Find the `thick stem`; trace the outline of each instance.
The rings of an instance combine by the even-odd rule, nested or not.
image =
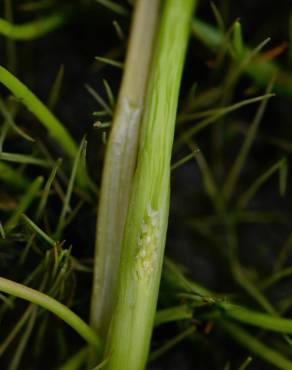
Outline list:
[[[106,350],[109,360],[106,370],[144,370],[148,354],[159,287],[169,210],[169,195],[170,163],[178,98],[183,65],[193,9],[196,0],[165,0],[157,35],[155,51],[149,77],[145,110],[142,123],[137,164],[123,241],[119,281],[118,302],[110,329]]]
[[[137,156],[137,145],[141,115],[143,110],[145,91],[152,51],[160,0],[139,0],[136,5],[123,78],[116,109],[113,125],[108,144],[103,173],[97,223],[96,247],[94,265],[93,289],[91,307],[91,326],[98,332],[105,336],[108,328],[114,306],[116,302],[117,280],[120,258],[121,244],[132,184],[134,168]]]

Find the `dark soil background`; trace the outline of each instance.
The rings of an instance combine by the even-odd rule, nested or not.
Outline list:
[[[123,60],[125,53],[125,44],[117,36],[112,21],[117,19],[127,36],[130,20],[116,15],[93,1],[80,3],[80,12],[69,24],[39,40],[16,43],[18,71],[17,76],[32,89],[45,102],[60,65],[64,65],[65,72],[62,92],[55,112],[79,141],[86,132],[88,140],[87,163],[92,178],[100,182],[104,149],[100,132],[93,128],[94,118],[92,113],[100,107],[83,86],[87,83],[104,96],[102,78],[106,78],[117,96],[121,75],[121,70],[95,62],[94,57],[117,51],[117,60]],[[173,172],[170,223],[166,253],[188,269],[188,275],[201,284],[214,291],[232,293],[237,289],[228,269],[223,251],[201,235],[190,224],[190,220],[212,214],[212,207],[203,187],[201,173],[195,161],[190,161]],[[286,197],[279,197],[277,179],[275,175],[262,189],[250,205],[251,210],[280,212],[285,221],[272,223],[247,223],[239,226],[240,256],[242,264],[252,272],[264,277],[272,272],[275,259],[281,247],[291,232],[292,196],[289,176]],[[288,0],[270,1],[260,0],[214,1],[221,11],[226,24],[230,26],[236,18],[240,18],[242,24],[244,39],[249,46],[255,46],[268,36],[272,38],[269,48],[291,41],[288,27],[292,12],[292,2]],[[249,353],[216,327],[211,335],[207,336],[200,333],[192,340],[181,343],[155,363],[148,366],[152,370],[216,370],[223,369],[228,360],[232,363],[231,369],[238,369]],[[259,136],[255,142],[237,189],[238,194],[257,176],[270,165],[283,156],[290,162],[291,153],[260,138],[270,136],[292,141],[291,110],[291,100],[278,95],[269,104],[262,123]],[[83,207],[76,222],[66,229],[64,237],[68,245],[72,243],[74,256],[91,260],[93,253],[96,209]],[[183,81],[182,98],[193,83],[197,82],[200,90],[209,88],[214,83],[207,62],[214,56],[201,44],[192,37],[190,43]],[[87,318],[90,297],[91,275],[82,275],[75,280],[76,292],[83,292],[75,310]],[[255,106],[251,106],[228,116],[228,126],[240,124],[247,127],[255,112]],[[224,148],[224,173],[229,168],[242,140],[236,136],[235,140],[229,140]],[[286,279],[269,292],[270,301],[277,300],[292,295],[291,279]],[[48,353],[56,351],[56,346],[48,333],[48,347],[42,369],[53,369],[57,361]],[[198,17],[216,24],[208,1],[201,1],[197,10]],[[210,162],[214,163],[209,135],[202,134],[198,139],[198,144]],[[177,333],[177,328],[172,324],[154,333],[154,344]],[[276,59],[280,66],[288,70],[292,68],[292,61],[287,50]],[[255,358],[248,370],[267,370],[275,368]],[[10,257],[1,267],[3,275],[11,276],[11,265],[18,259],[16,255]],[[252,81],[244,76],[235,92],[242,98],[242,91],[252,86]],[[18,23],[30,19],[31,15],[20,12],[16,8],[22,1],[15,1],[15,18]],[[36,127],[29,114],[24,112],[22,117],[27,127]],[[72,352],[80,346],[79,338],[71,335]],[[6,51],[4,38],[0,37],[1,64]],[[218,226],[214,232],[215,238],[224,240],[224,231]],[[0,368],[4,370],[11,357],[11,352],[0,364]],[[21,370],[34,370],[39,364],[22,365]],[[188,153],[185,148],[174,155],[174,161]],[[56,210],[53,202],[49,205],[51,218],[56,217]],[[51,145],[52,152],[59,152]],[[7,90],[0,88],[4,96]],[[254,303],[246,296],[246,302]],[[124,5],[132,9],[125,0]],[[290,257],[286,265],[292,262]],[[26,362],[30,361],[27,353]],[[291,309],[287,316],[291,316]]]

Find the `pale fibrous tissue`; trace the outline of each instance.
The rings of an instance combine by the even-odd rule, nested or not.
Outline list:
[[[160,215],[158,210],[154,210],[149,204],[147,208],[146,214],[142,222],[139,236],[137,242],[137,247],[138,251],[135,257],[135,268],[136,276],[139,281],[143,281],[148,282],[150,277],[154,273],[157,262],[158,249],[160,226]]]

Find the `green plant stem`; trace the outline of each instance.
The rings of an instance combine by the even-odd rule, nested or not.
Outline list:
[[[252,352],[266,361],[274,365],[276,368],[284,370],[292,370],[292,362],[273,349],[272,349],[265,345],[247,332],[238,325],[232,323],[227,321],[224,321],[219,324],[235,339],[235,340],[244,346]]]
[[[55,237],[57,240],[60,239],[63,230],[65,226],[66,217],[69,209],[70,209],[70,202],[72,195],[74,184],[78,170],[83,163],[82,162],[82,157],[85,153],[85,146],[86,144],[85,137],[81,142],[77,153],[74,161],[69,181],[62,208],[57,225],[55,233]]]
[[[275,82],[274,89],[275,92],[292,99],[292,75],[279,69],[279,68],[275,62],[257,58],[256,60],[251,62],[243,71],[250,76],[256,84],[262,87],[266,87],[272,77],[277,73],[277,78]],[[196,18],[192,23],[192,31],[195,37],[205,44],[208,47],[215,52],[219,51],[221,46],[224,41],[224,35],[219,30],[205,22]],[[237,55],[237,60],[239,63],[252,53],[252,50],[247,47],[243,46],[240,55]]]
[[[227,175],[226,180],[223,186],[222,193],[226,201],[230,199],[233,193],[241,172],[257,133],[259,125],[261,122],[267,106],[269,98],[268,97],[272,90],[274,85],[275,76],[273,76],[266,89],[266,96],[261,102],[254,118],[248,130],[248,132],[245,138],[237,156],[232,165],[231,169]]]
[[[37,158],[31,155],[20,154],[16,153],[11,153],[3,152],[4,151],[0,152],[0,160],[1,160],[9,162],[13,162],[21,164],[29,164],[43,167],[47,167],[49,166],[49,162],[48,161],[43,159]]]
[[[62,161],[61,159],[58,159],[54,165],[52,169],[51,173],[47,180],[43,190],[42,191],[41,199],[40,200],[36,213],[35,217],[36,221],[39,221],[40,217],[42,216],[47,204],[49,198],[50,192],[51,187],[55,179],[57,172],[61,165]]]
[[[94,262],[93,287],[91,305],[91,326],[104,336],[106,335],[116,298],[117,282],[121,245],[125,222],[133,179],[133,174],[137,156],[137,146],[139,129],[144,102],[145,88],[149,70],[149,65],[152,54],[154,36],[160,0],[139,0],[136,4],[123,78],[108,144],[103,172],[97,223],[96,241]]]
[[[98,61],[111,66],[118,68],[123,69],[123,63],[117,61],[112,59],[107,58],[103,57],[97,56],[94,58]]]
[[[28,217],[24,214],[23,214],[21,215],[24,220],[35,233],[37,234],[49,244],[53,246],[57,243],[50,237],[39,227]]]
[[[101,343],[99,338],[92,330],[83,320],[67,307],[56,300],[45,294],[34,289],[30,288],[26,286],[10,280],[0,277],[0,291],[28,301],[44,308],[53,313],[64,321],[70,326],[82,337],[90,344],[94,346],[98,352],[101,350]]]
[[[188,141],[191,137],[195,135],[210,125],[217,122],[219,119],[225,115],[243,107],[247,105],[262,101],[263,100],[268,99],[274,96],[274,94],[264,94],[266,95],[258,96],[253,98],[247,99],[229,106],[225,108],[221,108],[217,109],[213,115],[208,116],[204,119],[193,126],[185,130],[178,138],[175,143],[175,148],[179,147],[184,143]],[[187,115],[182,115],[178,122],[190,121],[193,119],[192,114]]]
[[[179,305],[181,306],[172,307],[160,310],[156,312],[154,323],[154,326],[158,326],[167,323],[182,320],[189,320],[192,318],[193,314],[191,309],[186,305]]]
[[[106,7],[115,13],[126,17],[129,16],[129,13],[125,7],[119,4],[115,1],[111,0],[96,0],[96,2]]]
[[[30,111],[35,115],[47,130],[52,139],[56,141],[65,154],[69,157],[73,164],[78,151],[78,147],[68,131],[64,126],[46,106],[46,105],[39,100],[36,95],[29,90],[26,86],[6,69],[0,65],[0,82],[8,88],[26,107]],[[84,167],[80,167],[77,176],[77,181],[80,186],[84,188],[88,188],[90,184],[89,180]]]
[[[229,304],[225,305],[223,304],[219,304],[223,309],[223,315],[238,322],[268,330],[274,331],[280,333],[292,334],[292,320],[290,319],[272,316],[271,314],[267,314],[247,309],[243,307],[235,305]]]
[[[155,49],[148,84],[145,110],[142,123],[138,157],[129,209],[127,217],[123,242],[119,280],[118,300],[107,342],[106,355],[109,355],[109,361],[105,368],[109,370],[118,370],[127,368],[127,370],[140,370],[144,369],[147,359],[152,331],[159,287],[168,219],[169,207],[169,201],[170,163],[179,90],[191,18],[195,4],[195,0],[166,0],[163,4],[163,9],[157,34]]]
[[[6,86],[27,108],[30,111],[35,115],[46,128],[53,139],[56,140],[64,152],[69,155],[69,157],[74,158],[77,152],[77,148],[76,144],[68,132],[62,124],[34,94],[20,81],[7,70],[4,67],[0,66],[0,82]]]
[[[278,161],[256,179],[248,189],[238,197],[237,203],[236,205],[238,209],[242,209],[245,208],[261,186],[277,171],[281,174],[281,171],[285,173],[287,165],[286,160],[285,158],[284,158],[279,161]],[[285,190],[285,185],[284,188]]]
[[[31,40],[42,37],[58,28],[62,25],[69,20],[72,14],[72,8],[67,7],[60,10],[49,15],[28,23],[22,24],[15,24],[11,22],[4,19],[0,18],[0,33],[8,38],[16,40],[25,41]]]

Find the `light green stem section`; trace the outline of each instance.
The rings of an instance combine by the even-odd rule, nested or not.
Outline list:
[[[150,74],[147,92],[145,112],[143,117],[136,171],[124,235],[119,280],[118,302],[109,335],[106,352],[109,356],[109,362],[106,366],[107,370],[124,370],[126,365],[127,370],[143,370],[147,360],[158,294],[168,219],[169,204],[170,163],[180,83],[191,19],[195,2],[194,0],[165,0],[157,34],[155,51]]]
[[[0,18],[0,34],[12,39],[24,41],[40,38],[53,31],[63,25],[70,17],[72,13],[72,9],[66,8],[54,13],[31,22],[17,25],[10,22],[4,19]]]
[[[94,266],[92,299],[91,304],[91,326],[105,337],[116,301],[117,281],[123,233],[133,179],[133,174],[137,156],[137,145],[141,116],[143,110],[146,85],[153,48],[153,42],[160,0],[139,0],[135,6],[135,10],[122,82],[114,118],[113,125],[108,143],[102,180],[100,200],[98,214]]]
[[[101,343],[98,337],[86,323],[78,316],[67,307],[56,300],[47,295],[43,293],[13,281],[0,277],[0,291],[23,299],[42,307],[50,311],[67,323],[70,326],[82,337],[90,344],[94,346],[98,352],[101,350]]]

